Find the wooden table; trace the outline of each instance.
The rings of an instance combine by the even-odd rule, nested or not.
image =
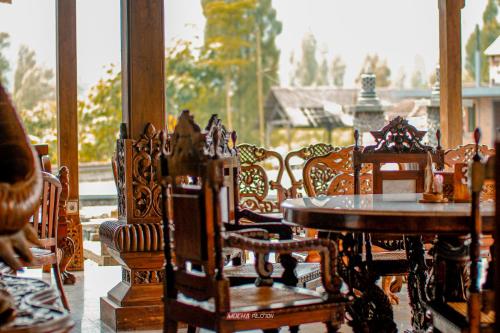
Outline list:
[[[395,327],[391,306],[386,296],[376,284],[378,277],[370,273],[371,251],[365,251],[371,248],[370,237],[366,237],[367,233],[383,233],[404,235],[406,253],[409,261],[408,291],[413,314],[412,323],[416,329],[425,329],[428,323],[425,317],[425,303],[429,298],[443,302],[465,300],[466,295],[465,284],[465,268],[469,254],[468,237],[470,226],[470,203],[419,203],[422,194],[382,194],[378,195],[347,195],[289,199],[282,203],[284,221],[305,227],[322,230],[322,237],[328,236],[333,239],[342,240],[342,256],[350,260],[338,260],[339,271],[354,297],[356,288],[364,293],[361,297],[357,297],[351,309],[352,324],[355,330],[362,330],[363,326],[369,325],[371,331],[394,331]],[[438,235],[434,245],[434,272],[429,280],[422,235]],[[483,218],[483,233],[492,234],[494,230],[494,203],[486,202],[481,204],[481,214]]]

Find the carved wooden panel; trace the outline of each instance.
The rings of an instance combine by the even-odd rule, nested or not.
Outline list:
[[[240,197],[240,202],[241,208],[246,208],[251,210],[269,213],[279,211],[280,204],[285,198],[285,192],[282,186],[281,182],[284,170],[284,164],[283,159],[279,153],[249,144],[239,144],[237,149],[241,165],[238,181]],[[271,163],[274,162],[278,164],[277,176],[270,180],[265,167],[267,163]],[[276,199],[272,200],[268,198],[270,190],[276,190],[277,194]]]
[[[158,164],[162,143],[160,132],[150,123],[146,127],[141,137],[137,140],[129,139],[120,139],[117,141],[116,164],[117,170],[118,208],[119,218],[125,220],[129,223],[148,223],[161,221],[160,194],[161,190],[157,180]]]
[[[354,171],[352,162],[353,146],[350,146],[333,151],[326,155],[309,159],[303,170],[303,177],[305,189],[308,196],[329,195],[350,194],[354,194]],[[361,171],[361,194],[372,193],[372,185],[371,164],[365,164]]]
[[[287,154],[285,158],[285,167],[290,178],[292,186],[289,190],[288,196],[293,198],[301,196],[300,190],[303,189],[303,179],[297,179],[293,171],[293,167],[291,164],[291,160],[294,158],[298,158],[302,160],[301,170],[309,159],[317,157],[323,156],[333,151],[337,151],[341,149],[341,147],[333,147],[332,145],[323,143],[316,143],[318,144],[313,144],[295,151],[292,151]]]

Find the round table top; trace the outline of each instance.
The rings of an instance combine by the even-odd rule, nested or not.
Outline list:
[[[283,213],[285,221],[306,227],[324,230],[343,231],[350,231],[413,234],[435,234],[440,233],[465,234],[470,232],[471,224],[470,212],[471,208],[471,203],[420,203],[423,194],[406,194],[348,195],[310,197],[285,200],[282,204]],[[482,202],[480,210],[483,217],[483,233],[492,233],[494,229],[495,206],[493,202]]]

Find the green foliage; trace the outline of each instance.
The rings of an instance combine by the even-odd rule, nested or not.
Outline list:
[[[3,50],[9,47],[10,45],[9,38],[9,34],[4,32],[0,32],[0,83],[4,84],[5,86],[8,82],[6,75],[10,68],[10,64],[7,58],[2,54]]]
[[[49,150],[50,158],[54,163],[57,159],[57,112],[54,94],[55,89],[53,81],[53,70],[46,69],[37,64],[35,52],[26,46],[22,45],[19,50],[16,68],[14,75],[13,101],[20,116],[33,143],[45,143],[49,144]]]
[[[484,51],[493,43],[500,34],[500,26],[497,19],[498,11],[498,3],[494,0],[489,0],[487,5],[483,14],[483,26],[479,30],[479,45],[481,64],[481,82],[489,82],[489,65],[486,54],[484,56]],[[466,44],[465,51],[466,53],[465,68],[470,77],[476,79],[476,58],[475,54],[477,46],[476,30],[469,37]]]
[[[327,86],[329,83],[328,76],[329,72],[327,60],[324,58],[319,68],[317,77],[316,82],[317,85],[320,86]]]
[[[417,69],[412,73],[411,80],[411,87],[419,89],[420,88],[424,88],[427,86],[424,80],[424,76],[422,72],[418,69]]]
[[[340,88],[342,88],[344,84],[344,78],[345,74],[346,66],[341,57],[339,56],[334,56],[332,62],[330,71],[331,75],[331,81],[335,87]]]
[[[54,72],[50,69],[46,69],[38,65],[36,61],[36,56],[35,52],[24,45],[21,45],[18,53],[17,66],[14,75],[14,79],[13,100],[19,110],[31,110],[35,108],[38,103],[54,99],[54,92],[55,90],[53,82]]]
[[[368,54],[365,59],[360,72],[356,80],[356,83],[359,83],[361,79],[361,75],[367,73],[371,73],[376,75],[376,87],[388,87],[391,83],[390,79],[391,71],[387,64],[387,60],[381,60],[377,54],[371,55]]]
[[[309,33],[304,36],[302,43],[302,57],[300,61],[297,66],[296,76],[299,86],[310,86],[315,85],[318,74],[318,63],[316,57],[317,42],[313,34]]]
[[[102,161],[110,161],[116,146],[116,140],[118,137],[119,128],[122,117],[121,78],[121,73],[112,66],[106,72],[107,77],[100,80],[96,85],[91,88],[86,100],[78,102],[79,132],[79,158],[80,162]]]

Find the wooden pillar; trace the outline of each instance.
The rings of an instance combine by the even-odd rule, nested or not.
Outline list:
[[[108,248],[110,254],[122,267],[122,280],[101,299],[101,320],[115,330],[160,329],[163,325],[163,296],[164,264],[162,214],[160,204],[160,186],[157,181],[159,152],[161,148],[160,131],[164,129],[166,124],[164,83],[164,0],[121,0],[122,62],[122,87],[123,123],[114,161],[117,179],[118,195],[118,221],[106,221],[100,227],[100,239]]]
[[[164,60],[165,56],[164,43],[164,7],[163,0],[138,1],[134,0],[121,0],[121,28],[122,50],[122,90],[123,122],[127,124],[127,130],[128,138],[137,139],[142,135],[147,124],[151,123],[158,129],[163,129],[166,123],[164,79]]]
[[[440,124],[442,135],[442,146],[445,148],[452,148],[462,144],[463,134],[462,95],[462,75],[461,52],[461,10],[464,6],[464,0],[439,0],[440,71]]]
[[[76,26],[76,0],[56,0],[56,44],[57,52],[56,85],[57,89],[58,161],[59,167],[66,166],[69,170],[69,189],[66,213],[66,225],[60,221],[58,238],[65,239],[64,243],[59,242],[65,256],[73,255],[69,252],[74,252],[74,256],[68,267],[69,270],[83,270],[83,253],[82,230],[79,215],[79,197],[78,140],[77,99],[77,59]],[[70,283],[75,281],[72,277],[65,273],[65,278]],[[65,233],[67,237],[59,237]]]

